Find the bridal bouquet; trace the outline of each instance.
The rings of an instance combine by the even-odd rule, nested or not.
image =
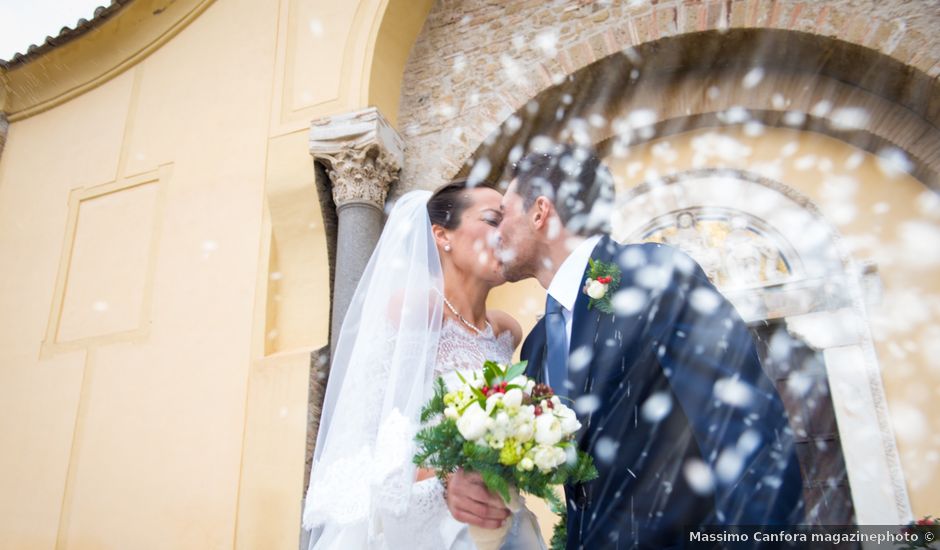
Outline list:
[[[561,402],[548,385],[536,383],[524,375],[526,362],[505,366],[487,360],[481,372],[465,377],[459,374],[461,386],[448,392],[442,379],[436,380],[434,396],[422,411],[421,421],[426,425],[416,436],[418,450],[413,462],[422,467],[436,469],[441,477],[460,468],[480,473],[487,487],[502,497],[513,512],[519,508],[517,490],[545,499],[562,519],[555,528],[552,544],[564,546],[565,533],[564,506],[553,491],[553,486],[593,479],[597,474],[591,457],[578,449],[572,439],[581,426],[573,410]],[[501,529],[485,529],[470,527],[471,536],[479,550],[500,548],[511,523],[507,522]]]

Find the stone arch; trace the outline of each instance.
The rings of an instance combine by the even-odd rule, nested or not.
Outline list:
[[[363,94],[365,100],[364,105],[375,106],[393,125],[397,122],[398,112],[398,102],[405,66],[412,46],[418,37],[427,15],[431,8],[434,0],[383,0],[375,28],[370,34],[370,46],[367,52],[366,64],[368,76]]]
[[[751,69],[767,66],[775,72],[802,73],[810,78],[792,82],[794,96],[775,101],[774,93],[717,94],[720,101],[686,113],[693,106],[684,101],[680,112],[659,114],[650,124],[664,124],[678,117],[686,124],[696,115],[704,118],[735,106],[761,113],[802,110],[810,126],[839,113],[836,131],[872,136],[873,147],[891,144],[909,152],[924,135],[936,133],[940,114],[940,47],[940,39],[928,31],[930,24],[940,24],[940,15],[919,13],[914,6],[860,1],[828,5],[740,0],[729,2],[669,2],[653,5],[630,3],[588,2],[552,8],[536,5],[511,4],[499,10],[440,3],[433,9],[409,59],[402,88],[401,123],[408,149],[422,152],[407,159],[402,176],[404,187],[433,187],[465,169],[464,163],[513,113],[520,115],[532,97],[544,100],[573,81],[593,81],[609,94],[612,79],[600,76],[621,64],[614,74],[623,81],[635,67],[646,72],[636,93],[662,101],[662,87],[677,84],[676,71],[685,70],[684,78],[704,68],[740,72],[742,80]],[[920,179],[935,180],[940,161],[935,151],[925,150],[914,153],[914,169]],[[675,94],[689,100],[709,74],[699,74]],[[868,108],[874,115],[862,123],[851,119],[852,112],[835,112],[839,106]],[[837,105],[819,105],[826,97],[839,99]],[[769,77],[761,87],[769,90],[778,80]],[[811,93],[795,93],[809,84]]]

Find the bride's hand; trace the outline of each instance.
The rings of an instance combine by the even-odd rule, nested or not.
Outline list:
[[[487,489],[479,473],[473,472],[469,473],[459,470],[449,476],[446,495],[448,507],[453,517],[461,522],[489,529],[499,528],[510,513],[501,497],[493,493]]]

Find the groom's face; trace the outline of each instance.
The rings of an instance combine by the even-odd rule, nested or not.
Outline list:
[[[534,276],[535,272],[536,251],[535,244],[537,236],[533,228],[524,204],[524,198],[516,192],[516,184],[514,180],[508,188],[501,202],[502,219],[498,228],[499,236],[497,253],[504,276],[508,282],[514,282]]]

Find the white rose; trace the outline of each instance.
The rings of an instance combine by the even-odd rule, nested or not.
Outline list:
[[[523,398],[523,394],[521,390],[517,388],[514,388],[506,392],[503,398],[503,402],[506,407],[514,409],[520,407],[522,403]]]
[[[565,451],[560,448],[552,446],[544,446],[540,445],[534,449],[533,460],[536,466],[543,472],[548,472],[554,469],[565,461],[566,457]]]
[[[562,407],[556,407],[556,416],[560,419],[561,430],[565,436],[575,433],[581,428],[581,425],[577,418],[576,414],[568,407],[560,406]]]
[[[457,421],[457,427],[462,436],[469,441],[474,441],[483,437],[491,420],[485,411],[479,405],[479,403],[473,403],[466,409]]]
[[[493,437],[504,439],[510,435],[512,428],[509,415],[504,411],[500,411],[496,416],[492,424],[491,429]]]
[[[524,388],[529,380],[528,378],[523,375],[520,375],[509,381],[509,385],[513,385],[518,386]]]
[[[519,462],[518,467],[524,471],[530,471],[534,468],[535,464],[531,458],[525,457]]]
[[[444,416],[449,419],[458,419],[459,415],[457,408],[454,406],[445,407]]]
[[[551,414],[544,413],[535,419],[535,438],[537,443],[544,445],[555,445],[560,441],[563,435],[560,422]]]
[[[601,299],[605,296],[607,292],[608,286],[596,280],[592,280],[587,286],[587,293],[591,298],[596,299]]]
[[[525,422],[521,422],[517,424],[513,433],[514,438],[521,443],[525,443],[531,440],[534,436],[534,425],[530,420]]]

